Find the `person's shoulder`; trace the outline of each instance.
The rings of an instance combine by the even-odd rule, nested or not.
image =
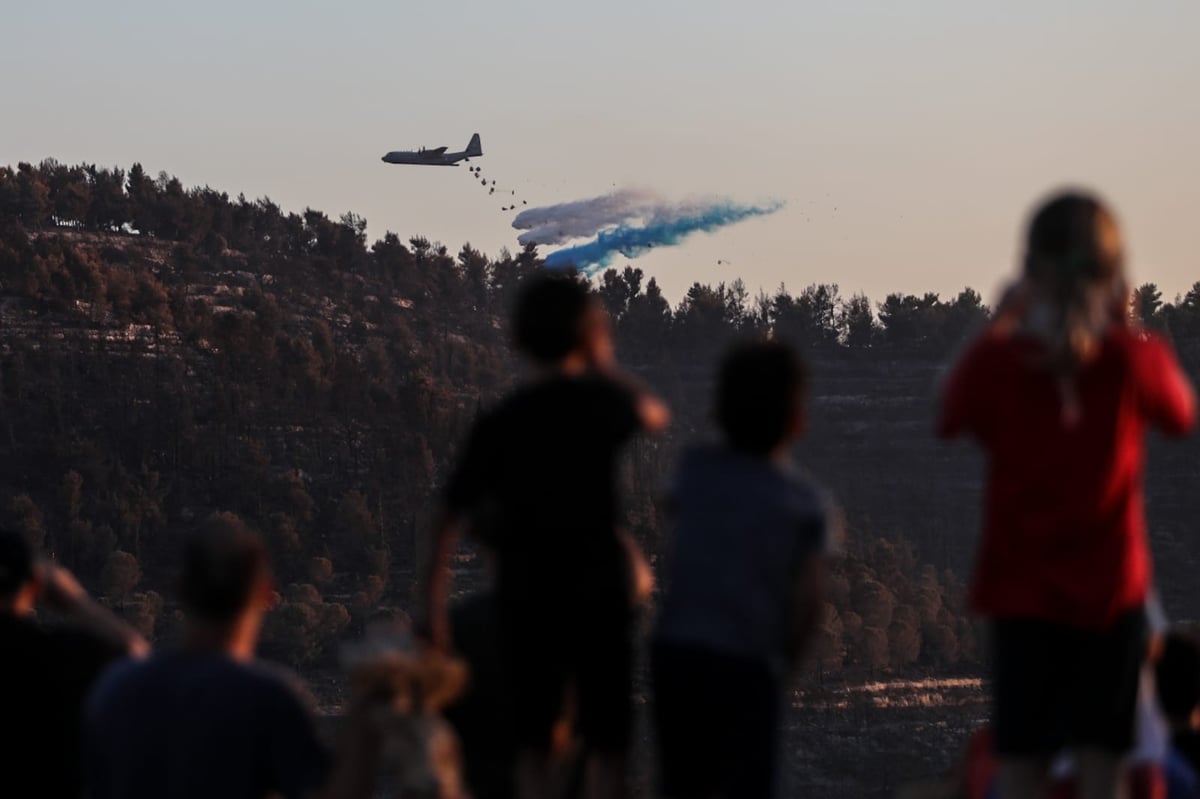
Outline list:
[[[626,403],[632,401],[633,392],[627,384],[601,372],[589,371],[582,374],[561,378],[558,382],[560,389],[579,396],[581,401]]]
[[[782,469],[789,491],[788,499],[790,512],[800,520],[805,529],[818,529],[822,543],[821,548],[828,553],[838,553],[842,549],[844,533],[844,521],[842,511],[832,491],[814,477],[802,466],[790,461]]]
[[[300,676],[283,666],[266,660],[256,659],[241,665],[247,679],[255,682],[264,695],[275,701],[299,706],[309,712],[315,711],[317,703],[308,685]]]
[[[1120,327],[1109,331],[1105,338],[1105,349],[1101,357],[1102,368],[1112,369],[1116,368],[1142,379],[1154,380],[1162,375],[1164,368],[1175,360],[1174,349],[1168,339],[1157,333],[1140,328],[1128,327]]]
[[[789,462],[779,467],[779,472],[788,491],[789,497],[799,511],[811,513],[815,515],[825,515],[834,504],[831,492],[804,467],[794,462]]]
[[[1141,328],[1131,327],[1119,327],[1110,331],[1107,338],[1110,344],[1120,351],[1127,353],[1134,358],[1141,357],[1149,353],[1169,353],[1172,349],[1171,345],[1167,339],[1159,333]]]
[[[781,460],[771,462],[772,469],[786,486],[792,495],[799,498],[818,500],[828,492],[825,486],[814,476],[807,466],[793,457],[789,456]]]
[[[1175,747],[1171,747],[1168,751],[1164,766],[1167,780],[1170,790],[1168,795],[1173,797],[1177,795],[1188,796],[1196,796],[1200,791],[1200,777],[1186,756]]]
[[[727,466],[730,459],[730,453],[723,447],[713,444],[692,444],[685,447],[679,457],[677,470],[681,472],[693,472],[697,470]]]
[[[702,443],[690,445],[684,449],[679,458],[676,469],[676,482],[685,485],[725,484],[742,480],[758,481],[769,476],[771,469],[769,462],[764,459],[758,459],[739,453],[719,444]]]
[[[192,660],[187,667],[187,679],[203,679],[215,685],[224,686],[223,693],[253,698],[255,706],[268,711],[284,706],[298,706],[307,711],[315,711],[316,702],[303,680],[293,672],[281,665],[263,659],[237,660],[224,656],[203,656],[203,660]],[[169,663],[165,668],[170,669]]]
[[[102,708],[111,703],[123,703],[125,694],[133,690],[147,687],[149,682],[146,678],[151,674],[160,670],[162,666],[162,655],[153,655],[144,660],[126,659],[116,661],[101,674],[92,691],[90,703],[93,708]]]
[[[997,362],[1026,354],[1033,350],[1040,349],[1042,345],[1037,337],[1022,332],[992,328],[988,328],[976,334],[968,343],[962,355],[963,360],[986,362]]]
[[[572,378],[554,376],[518,384],[481,415],[484,424],[502,428],[531,415],[541,416],[548,409],[558,408],[565,402],[572,402],[574,399],[565,399],[565,395],[578,390],[577,381]]]
[[[470,437],[475,446],[487,443],[494,443],[495,438],[510,428],[514,420],[527,413],[530,400],[528,393],[528,386],[518,386],[517,388],[501,396],[485,401],[481,401],[471,425]]]

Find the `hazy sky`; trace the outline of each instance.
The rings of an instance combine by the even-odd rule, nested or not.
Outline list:
[[[315,207],[335,216],[350,209],[367,217],[373,239],[388,230],[440,240],[455,251],[464,241],[491,253],[516,245],[510,218],[461,168],[399,167],[380,163],[383,152],[426,144],[462,149],[473,131],[482,134],[485,173],[518,189],[531,205],[587,197],[622,185],[681,197],[720,195],[746,201],[785,199],[786,210],[637,260],[675,298],[691,283],[743,277],[751,289],[837,281],[845,294],[863,289],[878,301],[889,291],[954,293],[968,283],[990,296],[1014,263],[1021,220],[1034,198],[1063,182],[1092,185],[1111,198],[1127,228],[1135,280],[1156,280],[1169,296],[1200,279],[1194,236],[1200,228],[1200,2],[1147,2],[966,2],[955,0],[787,2],[502,0],[449,2],[88,2],[6,3],[0,50],[0,163],[53,158],[169,171],[185,182],[272,199],[289,211]]]

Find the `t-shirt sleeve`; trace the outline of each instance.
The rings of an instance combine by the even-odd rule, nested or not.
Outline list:
[[[941,387],[939,412],[936,427],[937,436],[944,438],[953,438],[969,433],[978,434],[984,421],[985,401],[988,396],[986,358],[986,339],[981,337],[972,343],[948,372]]]
[[[126,656],[128,652],[116,644],[86,631],[73,629],[63,629],[54,631],[53,638],[59,653],[59,660],[69,671],[68,679],[86,693],[91,686],[110,665]]]
[[[462,452],[445,488],[444,502],[447,509],[454,512],[468,512],[478,508],[490,483],[489,479],[497,445],[494,432],[497,426],[492,416],[485,416],[477,421],[469,434]]]
[[[804,492],[806,496],[801,505],[801,510],[796,521],[797,538],[795,544],[795,557],[798,563],[813,557],[825,558],[840,554],[842,545],[843,527],[841,511],[828,493],[821,488],[809,487]]]
[[[827,494],[823,499],[823,505],[820,519],[821,525],[821,536],[819,540],[819,554],[829,557],[841,555],[844,551],[845,533],[845,519],[841,507]]]
[[[1149,421],[1165,433],[1173,435],[1181,435],[1191,431],[1195,421],[1195,395],[1191,383],[1183,371],[1171,347],[1162,339],[1148,336],[1134,361],[1138,372],[1138,394],[1142,412]]]
[[[816,493],[816,502],[814,511],[802,520],[800,544],[802,553],[807,556],[830,557],[840,554],[843,548],[844,530],[844,521],[841,509],[827,492],[821,490]]]
[[[267,709],[266,729],[268,778],[270,789],[288,799],[308,799],[324,785],[330,768],[330,755],[318,737],[314,719],[301,692],[281,679],[274,687],[271,704]]]

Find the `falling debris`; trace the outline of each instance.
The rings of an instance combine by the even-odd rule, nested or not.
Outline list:
[[[488,190],[488,196],[493,196],[498,192],[502,193],[507,188],[512,201],[511,205],[501,206],[500,210],[504,212],[516,210],[518,200],[524,205],[528,205],[528,201],[518,197],[516,188],[509,186],[501,186],[498,180],[485,177],[482,172],[482,167],[472,165],[467,168],[467,173],[476,181]]]

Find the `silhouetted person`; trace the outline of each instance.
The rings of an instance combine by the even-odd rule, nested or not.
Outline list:
[[[1170,727],[1170,751],[1167,758],[1168,799],[1195,799],[1200,796],[1200,643],[1194,635],[1176,631],[1166,636],[1156,668],[1157,691],[1160,705]]]
[[[970,595],[974,609],[992,621],[994,725],[1002,797],[1028,799],[1046,795],[1048,759],[1064,746],[1074,751],[1080,796],[1084,799],[1109,799],[1119,794],[1121,755],[1131,749],[1140,670],[1146,650],[1144,607],[1151,583],[1151,563],[1143,509],[1144,433],[1149,425],[1176,436],[1192,429],[1195,403],[1192,389],[1167,344],[1152,334],[1131,329],[1120,234],[1113,216],[1096,198],[1069,192],[1050,199],[1032,217],[1021,279],[1007,294],[990,326],[969,345],[944,385],[939,431],[945,437],[971,435],[987,455],[985,522]]]
[[[511,698],[510,734],[518,749],[517,788],[521,799],[540,799],[549,789],[552,768],[551,732],[572,696],[576,730],[589,754],[587,789],[590,796],[622,796],[631,719],[631,570],[626,543],[617,532],[616,462],[624,444],[640,430],[660,430],[668,421],[665,406],[617,374],[608,317],[583,283],[571,277],[543,275],[526,280],[515,313],[515,345],[533,362],[539,374],[476,422],[447,487],[429,583],[429,608],[434,642],[449,646],[447,564],[460,524],[466,521],[495,554],[497,623],[505,683]]]
[[[373,728],[365,721],[365,703],[353,699],[345,721],[344,746],[333,760],[318,740],[312,714],[290,675],[254,660],[262,620],[270,602],[271,585],[265,551],[259,538],[231,514],[213,515],[185,542],[178,597],[185,614],[185,643],[179,651],[158,654],[147,661],[116,667],[101,680],[89,702],[86,744],[87,783],[92,799],[209,799],[262,799],[268,796],[302,799],[314,797],[369,797],[379,748]]]
[[[511,799],[515,794],[514,776],[516,751],[508,729],[509,703],[520,699],[510,695],[505,684],[500,651],[496,598],[492,591],[475,594],[457,603],[451,612],[453,641],[457,654],[467,663],[470,670],[470,680],[466,690],[443,714],[453,726],[460,741],[465,778],[474,799]]]
[[[69,572],[48,562],[38,563],[26,539],[14,531],[0,530],[0,720],[0,761],[3,765],[0,796],[78,797],[82,794],[80,741],[85,696],[105,668],[120,657],[146,654],[148,644],[131,628],[92,600]],[[46,624],[35,615],[38,603],[62,616],[62,623]]]
[[[757,799],[776,795],[780,728],[787,679],[810,632],[822,596],[826,560],[832,538],[829,501],[792,463],[789,449],[805,428],[806,373],[798,355],[780,342],[755,342],[736,347],[724,359],[718,380],[717,417],[724,439],[722,445],[693,448],[683,456],[668,496],[675,519],[669,565],[652,647],[654,713],[660,748],[662,792],[667,799]]]

